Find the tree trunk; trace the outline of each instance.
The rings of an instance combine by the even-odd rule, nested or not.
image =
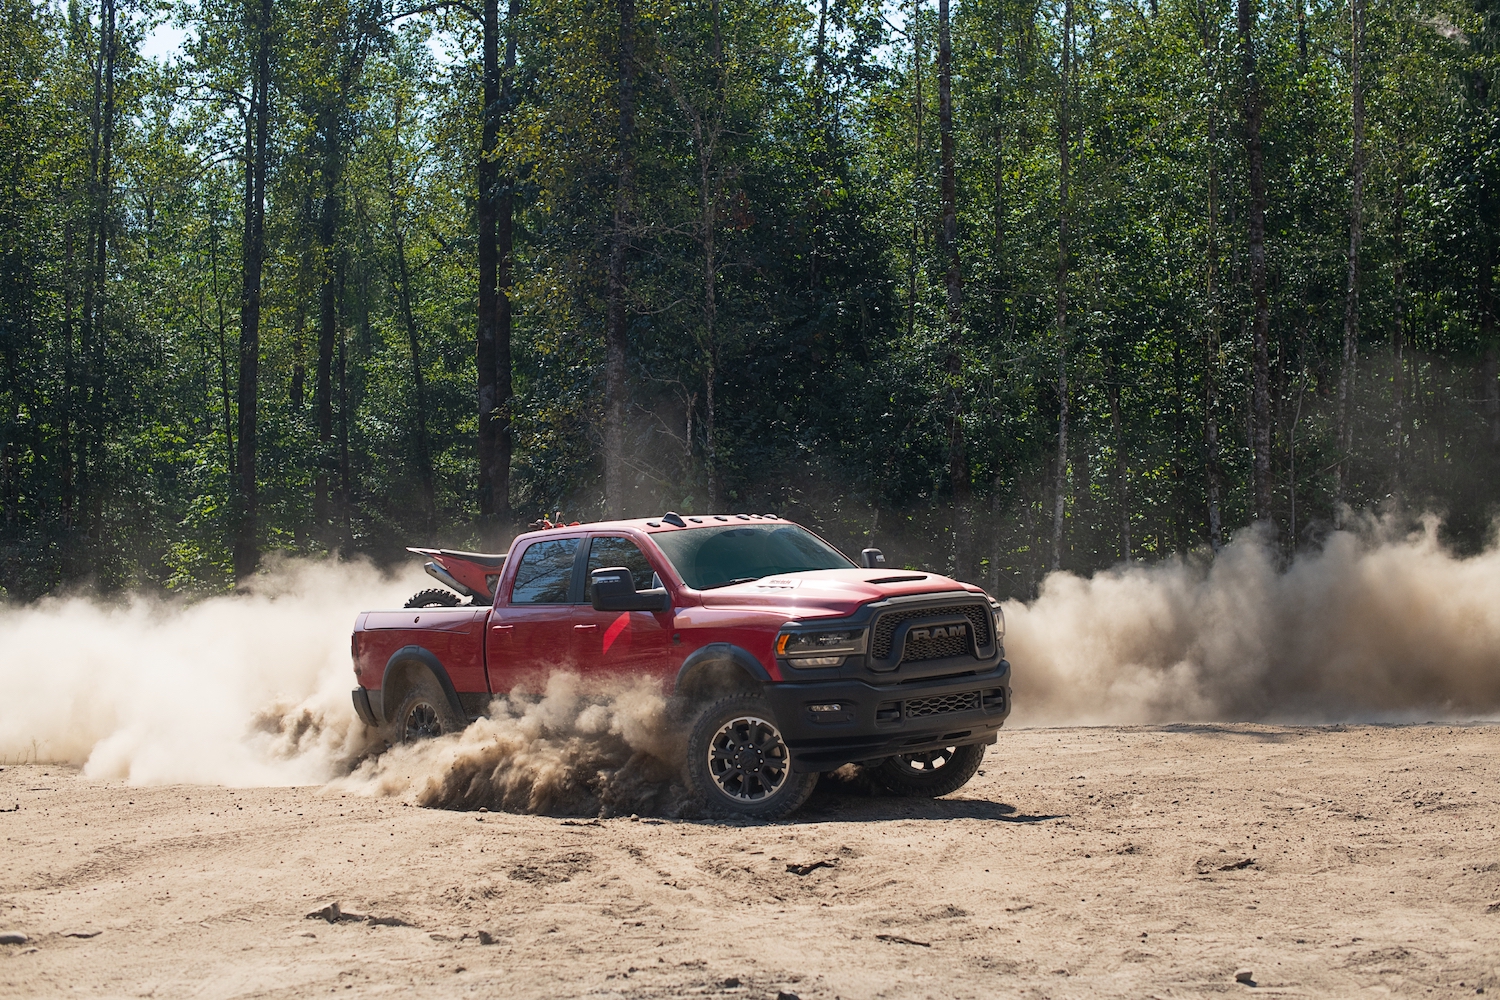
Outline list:
[[[718,510],[723,502],[722,470],[717,465],[717,440],[716,385],[719,355],[717,337],[717,282],[716,205],[719,192],[713,176],[718,132],[722,120],[725,85],[720,1],[714,0],[710,5],[713,24],[712,53],[715,69],[715,120],[706,125],[701,114],[693,114],[695,139],[700,175],[700,228],[703,254],[704,306],[704,328],[707,368],[705,379],[705,452],[709,503]]]
[[[1114,448],[1113,477],[1119,517],[1119,549],[1121,561],[1128,563],[1132,560],[1130,499],[1129,494],[1128,465],[1124,437],[1121,401],[1122,386],[1116,349],[1112,346],[1106,351],[1105,364],[1105,376]]]
[[[59,409],[59,445],[61,470],[59,523],[65,538],[71,536],[75,523],[73,417],[76,406],[76,372],[74,361],[75,260],[72,224],[70,219],[64,223],[64,278],[63,282],[64,312],[62,325],[64,378],[63,395]],[[71,563],[69,548],[63,546],[63,573],[71,575],[75,568]]]
[[[1008,311],[1007,300],[1009,289],[1005,265],[1006,227],[1006,208],[1004,182],[1003,141],[1004,137],[1003,116],[999,86],[997,81],[995,120],[992,134],[993,152],[993,186],[994,198],[993,221],[993,288],[992,292],[997,341],[1003,332]]]
[[[966,579],[973,575],[970,515],[972,485],[965,445],[963,422],[963,393],[962,280],[956,209],[956,163],[953,129],[952,84],[952,55],[949,0],[939,0],[939,43],[938,50],[942,228],[939,235],[940,258],[945,268],[945,319],[948,347],[946,367],[949,387],[948,473],[952,492],[952,565],[955,577]]]
[[[104,379],[104,316],[112,196],[112,148],[115,102],[116,36],[116,11],[114,0],[100,0],[99,47],[93,83],[87,199],[88,217],[85,274],[82,291],[82,315],[78,371],[81,394],[81,416],[78,439],[76,527],[92,542],[98,543],[100,526],[94,514],[102,496],[102,488],[96,481],[101,473],[102,456]]]
[[[1061,569],[1064,528],[1068,488],[1068,458],[1067,445],[1069,414],[1068,379],[1067,283],[1069,270],[1068,241],[1068,212],[1070,157],[1070,100],[1072,41],[1072,0],[1065,0],[1061,80],[1058,110],[1058,144],[1059,166],[1058,209],[1058,242],[1056,268],[1056,301],[1055,326],[1058,346],[1057,379],[1058,405],[1058,432],[1054,474],[1054,498],[1052,536],[1051,569],[1055,572]]]
[[[238,519],[233,556],[235,580],[242,581],[255,571],[259,558],[259,535],[257,519],[256,458],[260,340],[261,287],[264,256],[264,211],[270,107],[269,108],[272,0],[251,0],[249,34],[255,46],[255,65],[250,105],[247,118],[238,397]]]
[[[702,236],[704,299],[703,314],[706,362],[705,381],[705,455],[709,503],[715,510],[720,508],[722,496],[722,484],[716,459],[716,409],[715,386],[717,374],[717,344],[716,231],[715,193],[713,189],[708,155],[700,146],[700,229]]]
[[[236,463],[227,359],[226,319],[218,265],[218,236],[214,218],[210,215],[210,251],[212,288],[216,304],[220,402],[222,409],[223,428],[226,439],[226,471],[232,485],[236,480]]]
[[[1350,474],[1353,439],[1353,393],[1358,354],[1360,277],[1359,256],[1363,233],[1362,207],[1364,180],[1364,136],[1365,112],[1362,76],[1363,46],[1363,0],[1350,0],[1351,24],[1351,75],[1352,111],[1351,192],[1346,292],[1340,377],[1338,387],[1338,461],[1335,467],[1335,481],[1333,502],[1335,527],[1342,527]]]
[[[412,406],[413,448],[422,504],[422,529],[429,534],[436,528],[435,484],[425,413],[426,395],[420,333],[412,305],[411,275],[405,248],[403,210],[393,157],[387,156],[388,203],[396,266],[394,276],[396,300],[401,319],[407,333],[412,377]],[[398,104],[395,141],[399,143],[400,109]]]
[[[1256,519],[1267,520],[1271,518],[1271,421],[1269,391],[1269,309],[1264,241],[1266,200],[1261,132],[1264,110],[1253,37],[1253,0],[1237,0],[1237,14],[1244,92],[1242,117],[1243,139],[1248,165],[1250,199],[1248,233],[1251,290],[1253,310],[1252,331],[1252,373],[1251,438],[1253,454],[1253,491]]]
[[[1394,442],[1394,462],[1392,476],[1392,492],[1400,503],[1403,493],[1403,466],[1405,458],[1405,357],[1406,285],[1404,257],[1405,178],[1398,173],[1394,202],[1393,221],[1393,256],[1392,333],[1393,383],[1392,418]]]
[[[833,129],[826,119],[827,63],[826,41],[828,14],[828,0],[820,0],[814,47],[813,113],[818,145],[812,154],[818,183],[822,184],[827,174],[827,166],[832,147]],[[818,282],[822,229],[822,208],[820,199],[814,199],[811,208],[809,240],[809,292],[815,294]],[[718,23],[718,4],[714,5],[716,23]]]
[[[920,20],[923,0],[913,0],[912,28],[913,36],[914,124],[912,184],[912,224],[908,265],[908,283],[905,324],[907,338],[913,336],[917,295],[917,279],[921,226],[921,179],[924,175],[922,160],[924,107],[922,89],[923,61],[923,39]]]
[[[618,107],[615,202],[609,259],[608,303],[606,321],[605,507],[607,515],[616,518],[624,511],[624,452],[627,384],[626,259],[630,241],[629,229],[634,199],[633,143],[635,126],[636,33],[634,0],[618,0],[619,31],[618,40]]]
[[[1208,108],[1208,236],[1206,254],[1206,323],[1207,327],[1204,381],[1206,472],[1208,532],[1211,549],[1217,553],[1223,546],[1221,499],[1220,447],[1218,425],[1218,391],[1219,337],[1218,292],[1215,284],[1217,257],[1218,174],[1216,161],[1217,135],[1216,105],[1211,101]],[[1210,39],[1205,37],[1205,50]]]
[[[513,262],[514,176],[502,177],[497,208],[497,287],[494,350],[494,387],[493,436],[494,460],[490,475],[493,523],[501,533],[495,540],[503,545],[503,535],[511,526],[512,514],[509,502],[509,475],[514,443],[513,424],[512,343],[513,315],[511,296],[514,269]],[[515,102],[512,79],[517,59],[517,22],[520,15],[521,0],[508,0],[506,27],[506,50],[500,86],[501,113],[507,118],[512,114]]]
[[[352,491],[351,467],[349,441],[349,424],[350,404],[347,374],[347,337],[341,324],[338,329],[337,360],[337,369],[339,404],[338,462],[339,484],[335,516],[339,526],[338,545],[345,547],[352,547],[353,540],[350,520]],[[343,291],[344,274],[341,266],[339,270],[338,297],[341,302],[344,298]],[[364,321],[368,333],[368,311],[366,309]],[[363,298],[367,304],[367,294]]]
[[[318,239],[318,260],[320,276],[320,305],[315,396],[318,440],[314,481],[314,517],[316,538],[323,544],[330,544],[329,471],[333,464],[331,450],[333,431],[332,379],[336,341],[339,337],[338,286],[341,266],[336,259],[339,210],[338,186],[342,163],[337,109],[325,108],[321,116],[324,147],[322,170],[323,189],[319,214]]]
[[[1500,360],[1496,347],[1496,321],[1493,291],[1494,247],[1488,232],[1483,232],[1478,275],[1478,297],[1480,316],[1480,346],[1483,353],[1479,369],[1480,389],[1483,411],[1488,424],[1491,448],[1500,449]]]
[[[478,233],[477,262],[479,283],[477,300],[476,373],[477,390],[480,533],[483,545],[492,546],[497,542],[496,510],[497,506],[496,483],[498,459],[497,422],[498,390],[494,380],[497,367],[497,330],[499,315],[497,219],[499,212],[500,167],[496,153],[500,112],[499,22],[498,0],[484,0],[482,36],[482,82],[483,104],[480,153],[476,171],[477,179],[476,217]]]

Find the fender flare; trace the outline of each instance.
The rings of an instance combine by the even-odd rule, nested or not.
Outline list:
[[[716,668],[729,668],[732,679],[735,672],[750,683],[742,685],[748,690],[759,692],[760,687],[773,681],[763,664],[749,651],[733,644],[720,642],[709,644],[691,653],[684,661],[677,674],[673,689],[674,694],[689,697],[698,695],[696,679],[707,675]]]
[[[383,673],[381,690],[382,694],[380,714],[383,722],[390,723],[389,713],[400,707],[385,695],[391,688],[391,683],[407,664],[418,663],[432,674],[439,684],[457,717],[462,720],[467,717],[452,681],[442,663],[432,652],[421,646],[409,645],[396,650],[388,660]]]

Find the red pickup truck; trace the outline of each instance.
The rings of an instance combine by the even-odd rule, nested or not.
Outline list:
[[[1010,710],[1010,666],[1003,656],[1004,617],[998,604],[977,587],[925,572],[885,569],[878,550],[866,549],[860,566],[810,531],[773,514],[681,516],[671,512],[658,518],[553,526],[518,535],[504,557],[421,549],[439,556],[428,572],[470,597],[470,604],[361,613],[353,635],[356,711],[364,722],[403,742],[454,731],[483,714],[494,695],[539,691],[550,671],[656,677],[683,708],[688,735],[684,772],[689,788],[711,812],[769,818],[786,816],[806,800],[821,773],[857,761],[895,793],[932,796],[949,793],[970,780]]]

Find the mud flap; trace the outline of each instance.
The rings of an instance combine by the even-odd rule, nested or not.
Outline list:
[[[360,687],[352,690],[352,698],[355,711],[362,722],[373,728],[377,728],[380,724],[372,710],[366,689]]]

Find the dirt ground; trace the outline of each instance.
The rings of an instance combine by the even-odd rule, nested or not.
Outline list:
[[[627,998],[702,996],[769,998],[1201,996],[1244,992],[1325,997],[1384,992],[1423,997],[1500,991],[1500,726],[1305,727],[1225,725],[1006,731],[972,784],[944,801],[903,801],[828,782],[795,821],[764,826],[620,818],[601,821],[431,810],[324,788],[136,787],[82,779],[65,767],[33,765],[0,768],[0,854],[0,930],[26,933],[27,943],[0,946],[0,996],[291,997],[332,993]],[[337,900],[346,919],[306,918]]]

